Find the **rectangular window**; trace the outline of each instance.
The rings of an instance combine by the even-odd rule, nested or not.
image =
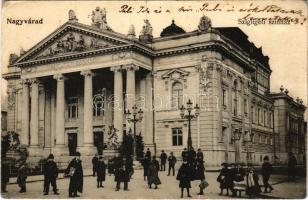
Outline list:
[[[244,114],[246,118],[248,115],[248,106],[247,99],[244,99]]]
[[[260,123],[264,125],[264,112],[260,111],[261,116],[260,117],[261,122]]]
[[[175,146],[182,146],[183,144],[183,139],[182,128],[173,128],[172,131],[172,145]]]
[[[263,143],[262,142],[262,137],[263,136],[259,135],[259,144]]]
[[[251,114],[251,122],[254,123],[254,119],[255,121],[254,116],[254,108],[255,107],[251,106],[251,112],[250,110]]]
[[[103,88],[99,93],[94,95],[93,98],[93,116],[95,117],[104,116],[105,112],[106,93],[106,88]]]
[[[222,98],[223,108],[225,109],[227,106],[227,93],[226,89],[223,89],[222,92]]]
[[[272,123],[272,112],[270,112],[269,115],[268,124],[269,122],[269,127],[272,128],[273,128]]]
[[[260,117],[261,119],[261,110],[262,109],[258,108],[257,116],[258,122],[259,125],[261,122]]]
[[[78,98],[76,97],[72,97],[68,98],[68,118],[70,119],[74,119],[78,118]]]
[[[265,126],[269,125],[267,123],[267,111],[264,111],[264,126]]]

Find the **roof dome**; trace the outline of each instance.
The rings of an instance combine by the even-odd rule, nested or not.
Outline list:
[[[174,21],[175,20],[172,20],[172,24],[165,28],[163,30],[160,35],[162,37],[170,36],[179,34],[186,33],[186,31],[180,27],[175,24]]]

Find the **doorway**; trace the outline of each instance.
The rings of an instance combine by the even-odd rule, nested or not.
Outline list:
[[[71,156],[75,156],[77,151],[77,133],[68,133],[68,141],[69,155]]]
[[[96,131],[98,132],[94,132],[94,145],[95,145],[97,149],[97,153],[100,155],[102,155],[103,151],[104,141],[104,133],[101,131]]]

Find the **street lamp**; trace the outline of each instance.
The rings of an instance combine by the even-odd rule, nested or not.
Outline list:
[[[244,139],[244,143],[246,148],[246,160],[247,164],[249,163],[250,159],[249,152],[250,154],[249,149],[249,143],[252,142],[253,133],[250,134],[249,131],[245,131]]]
[[[182,119],[188,119],[188,134],[187,147],[188,151],[190,151],[192,150],[192,146],[191,129],[191,120],[194,118],[198,117],[198,116],[200,113],[200,108],[197,103],[196,105],[193,109],[193,103],[192,103],[190,99],[189,99],[187,103],[187,108],[185,108],[183,104],[181,108],[180,109],[180,114]],[[193,115],[193,110],[194,108],[195,109],[195,113]]]
[[[132,108],[132,114],[129,109],[125,112],[125,115],[128,122],[132,122],[134,126],[134,130],[133,135],[134,136],[133,143],[133,153],[135,159],[136,157],[136,128],[136,124],[137,122],[141,122],[143,117],[143,112],[140,107],[139,112],[137,107],[135,104]]]

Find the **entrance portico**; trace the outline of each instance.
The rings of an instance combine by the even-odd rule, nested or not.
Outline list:
[[[97,150],[94,144],[94,134],[93,127],[99,127],[103,135],[103,141],[108,142],[108,138],[109,126],[113,125],[117,132],[118,137],[117,141],[121,143],[126,122],[124,118],[125,109],[133,106],[136,102],[136,98],[146,100],[141,103],[147,107],[151,108],[150,104],[152,98],[151,93],[144,97],[145,91],[138,90],[136,94],[136,86],[140,87],[139,84],[146,83],[147,89],[152,87],[150,77],[151,73],[149,70],[134,64],[123,65],[101,68],[83,70],[67,73],[59,71],[48,76],[29,78],[30,74],[25,73],[22,79],[24,80],[23,89],[23,108],[28,108],[30,103],[30,119],[25,116],[22,120],[22,135],[30,134],[30,144],[26,137],[21,137],[22,143],[30,146],[30,154],[33,150],[37,154],[46,154],[46,151],[56,154],[69,155],[69,144],[73,142],[77,142],[77,149],[84,155],[93,155]],[[145,115],[146,120],[139,128],[148,143],[152,135],[152,129],[147,129],[153,125],[146,126],[145,124],[153,123],[151,115]],[[43,89],[47,91],[49,95],[45,95],[45,98],[39,98],[38,89],[39,84],[43,85]],[[102,101],[98,108],[93,101],[93,96],[98,94],[102,95]],[[51,137],[46,145],[45,134],[41,135],[45,131],[50,133]],[[44,147],[45,151],[38,152],[32,148],[37,146]],[[38,113],[48,111],[45,115],[44,119],[40,119]],[[40,102],[45,105],[43,110],[38,110]],[[47,123],[51,126],[45,126],[47,120],[51,120]],[[72,141],[72,134],[76,140]],[[139,98],[142,95],[144,98]],[[45,129],[41,132],[40,129]],[[43,140],[38,139],[43,137]]]

